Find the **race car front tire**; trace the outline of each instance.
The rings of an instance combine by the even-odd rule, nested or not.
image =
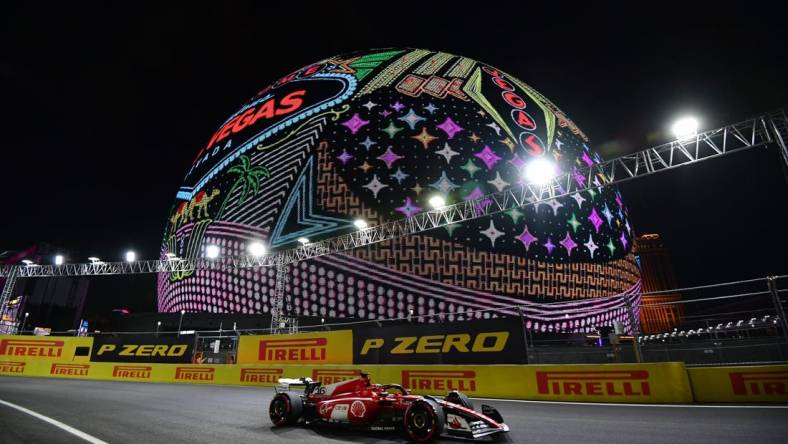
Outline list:
[[[301,397],[296,394],[288,392],[283,392],[275,395],[272,400],[269,407],[269,415],[274,426],[278,426],[293,425],[297,424],[302,415],[303,409],[303,403]]]
[[[445,416],[442,407],[435,401],[428,399],[421,399],[413,402],[407,409],[404,416],[404,426],[407,437],[414,442],[422,443],[426,443],[439,436],[443,431],[445,424]]]

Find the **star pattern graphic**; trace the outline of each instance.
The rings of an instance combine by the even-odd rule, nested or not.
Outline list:
[[[479,232],[484,235],[489,239],[491,243],[493,248],[495,247],[495,243],[498,238],[504,235],[503,231],[499,231],[494,225],[494,221],[490,220],[490,226],[485,230]]]
[[[494,122],[492,122],[486,125],[494,130],[497,136],[501,136],[500,135],[501,128]]]
[[[364,161],[363,164],[358,167],[360,169],[366,173],[371,169],[375,168],[366,161]]]
[[[581,196],[580,192],[576,192],[570,196],[577,202],[578,209],[582,207],[582,203],[586,201],[586,199]]]
[[[460,168],[464,170],[473,178],[476,173],[477,172],[481,170],[481,168],[476,165],[471,159],[468,159],[466,163],[462,166]]]
[[[590,256],[593,258],[597,249],[599,248],[594,242],[591,234],[589,234],[589,236],[588,240],[584,245],[590,252]]]
[[[447,176],[445,171],[443,171],[441,177],[435,182],[428,185],[435,189],[445,196],[455,189],[459,187],[459,186],[453,183]]]
[[[344,165],[346,165],[348,161],[352,159],[354,156],[353,157],[350,153],[349,154],[345,148],[339,156],[335,157]]]
[[[396,211],[401,212],[407,219],[421,212],[422,208],[416,206],[412,199],[408,196],[405,200],[403,206],[396,208]]]
[[[524,217],[524,213],[517,208],[516,207],[503,212],[507,215],[512,219],[513,224],[517,224],[520,218]]]
[[[551,208],[553,215],[557,215],[557,209],[563,207],[563,205],[556,199],[551,199],[543,202]]]
[[[507,161],[510,163],[514,166],[516,170],[521,171],[522,171],[526,164],[526,162],[520,158],[518,154],[514,154],[514,155],[511,160]]]
[[[538,240],[537,238],[530,233],[528,228],[526,224],[523,231],[517,238],[523,245],[526,251],[528,251],[531,245]]]
[[[583,152],[583,154],[581,158],[582,161],[589,167],[593,166],[594,162],[589,156],[587,152]]]
[[[415,113],[412,107],[407,114],[397,119],[405,122],[409,126],[411,130],[415,129],[417,123],[426,119],[422,117]]]
[[[566,250],[568,256],[571,256],[572,250],[577,247],[577,243],[573,240],[568,232],[567,231],[565,238],[559,242]]]
[[[341,132],[333,132],[341,138],[330,142],[335,167],[347,183],[363,187],[362,201],[369,208],[381,208],[381,217],[412,217],[424,210],[419,206],[434,192],[451,201],[473,201],[478,210],[485,212],[494,201],[483,196],[495,192],[503,192],[516,184],[524,184],[523,171],[533,156],[520,145],[520,140],[503,131],[503,121],[508,121],[509,113],[495,114],[495,120],[472,102],[463,102],[455,97],[436,98],[425,94],[419,98],[391,92],[371,93],[339,119]],[[582,261],[601,262],[624,257],[631,247],[632,231],[620,194],[612,185],[605,189],[606,178],[591,176],[595,188],[541,201],[525,196],[533,205],[507,209],[502,216],[457,224],[432,234],[479,248],[556,263]],[[568,172],[573,185],[589,186],[586,168],[600,162],[566,128],[556,128],[550,146],[543,154],[554,161],[560,171]],[[548,139],[540,132],[547,128],[538,115],[533,115],[537,130],[532,132],[544,141]],[[555,193],[566,194],[565,183],[555,185]]]
[[[369,151],[371,147],[372,147],[377,144],[377,143],[372,140],[369,136],[367,136],[364,141],[360,142],[361,145],[364,146],[367,151]]]
[[[355,113],[351,118],[344,122],[342,122],[342,125],[347,127],[351,132],[354,136],[358,131],[360,129],[365,125],[369,124],[369,121],[364,120],[360,117],[359,113]]]
[[[478,158],[484,162],[488,170],[492,168],[501,158],[501,157],[496,154],[489,146],[485,145],[483,149],[475,154],[473,155]]]
[[[452,150],[448,143],[445,143],[444,147],[442,150],[436,151],[436,154],[438,154],[442,156],[446,159],[447,164],[450,164],[451,158],[455,156],[460,154],[459,152]]]
[[[436,126],[438,128],[445,132],[449,139],[453,139],[456,134],[465,130],[461,127],[448,116],[444,122]]]
[[[598,235],[599,231],[599,230],[601,226],[604,222],[603,221],[599,215],[596,210],[596,208],[593,208],[591,213],[588,217],[588,219],[593,225]]]
[[[548,252],[548,254],[552,254],[553,251],[556,247],[555,243],[554,245],[550,237],[548,237],[547,240],[544,245]]]
[[[605,246],[609,249],[611,257],[614,253],[616,248],[614,244],[612,239],[611,238]]]
[[[503,144],[510,150],[513,154],[516,147],[516,143],[512,142],[510,138],[507,137],[499,141]]]
[[[623,232],[622,232],[619,238],[620,241],[624,249],[626,249],[628,244],[625,233]]]
[[[373,194],[373,198],[377,198],[379,192],[385,188],[389,186],[379,181],[377,175],[373,175],[373,179],[367,184],[362,187],[369,189]]]
[[[575,213],[572,213],[572,217],[566,222],[572,227],[573,231],[573,232],[577,233],[577,229],[582,225],[577,219]]]
[[[506,187],[510,185],[510,184],[502,179],[499,171],[496,171],[496,175],[495,179],[487,181],[489,183],[495,187],[499,192],[504,190]]]
[[[605,203],[603,214],[607,220],[609,226],[611,223],[611,222],[614,217],[607,205],[607,203]]]
[[[387,167],[390,169],[393,164],[398,160],[404,158],[403,156],[399,156],[393,151],[391,146],[389,146],[384,154],[376,158],[386,163]]]
[[[403,172],[401,168],[398,168],[396,172],[390,175],[390,177],[396,180],[401,185],[403,180],[410,176],[409,175]]]
[[[387,127],[381,130],[382,131],[386,133],[389,137],[391,139],[393,139],[395,135],[399,132],[403,130],[403,128],[397,127],[393,121],[391,121]]]
[[[420,134],[410,137],[422,143],[424,149],[428,149],[430,143],[439,138],[433,136],[427,132],[427,128],[423,127]]]

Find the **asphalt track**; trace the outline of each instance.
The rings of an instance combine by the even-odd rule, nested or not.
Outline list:
[[[212,443],[222,442],[243,443],[406,443],[400,435],[374,433],[360,434],[318,427],[273,429],[267,417],[267,407],[273,391],[267,388],[40,379],[36,378],[0,377],[0,400],[20,406],[74,428],[100,440],[112,443]],[[495,400],[485,402],[499,409],[512,430],[505,441],[516,443],[678,443],[682,442],[703,443],[735,442],[772,443],[788,441],[788,408],[709,406],[634,406],[560,403],[538,403]],[[0,403],[0,443],[82,443],[89,442],[36,417]],[[454,439],[440,442],[461,442]]]

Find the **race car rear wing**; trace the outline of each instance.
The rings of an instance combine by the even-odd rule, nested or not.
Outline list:
[[[278,378],[278,384],[275,388],[277,392],[281,390],[284,391],[291,391],[293,386],[299,387],[305,387],[313,382],[311,378]]]

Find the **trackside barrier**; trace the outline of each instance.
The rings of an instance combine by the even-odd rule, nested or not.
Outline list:
[[[27,362],[56,360],[63,362],[87,362],[90,358],[90,351],[93,344],[93,338],[89,337],[19,336],[0,336],[0,361],[22,361]]]
[[[353,364],[353,335],[351,330],[332,331],[311,333],[301,333],[290,335],[274,335],[240,336],[238,347],[238,364],[294,364],[298,363],[321,364]]]
[[[703,402],[788,402],[788,365],[699,368],[686,368],[683,363],[572,365],[421,365],[341,364],[352,360],[352,331],[334,331],[286,336],[241,336],[239,347],[239,363],[223,365],[169,364],[140,362],[90,362],[93,337],[0,336],[0,375],[125,381],[272,386],[281,377],[309,377],[327,384],[355,377],[364,370],[378,383],[399,383],[416,393],[440,395],[455,389],[477,397],[590,402],[672,403]]]
[[[694,399],[699,402],[730,402],[734,403],[751,402],[765,402],[788,403],[788,365],[776,365],[772,366],[748,366],[701,368],[691,368],[687,369],[692,387]]]
[[[399,383],[419,394],[445,395],[449,390],[459,390],[476,397],[578,401],[656,403],[684,403],[693,401],[685,367],[680,363],[670,363],[635,365],[520,366],[514,365],[452,366],[402,366],[396,365],[332,366],[284,365],[279,366],[243,365],[202,365],[111,363],[100,362],[82,363],[37,360],[21,361],[0,362],[0,375],[127,381],[272,386],[281,377],[308,377],[328,384],[356,377],[363,371],[369,373],[374,381],[381,383]]]

